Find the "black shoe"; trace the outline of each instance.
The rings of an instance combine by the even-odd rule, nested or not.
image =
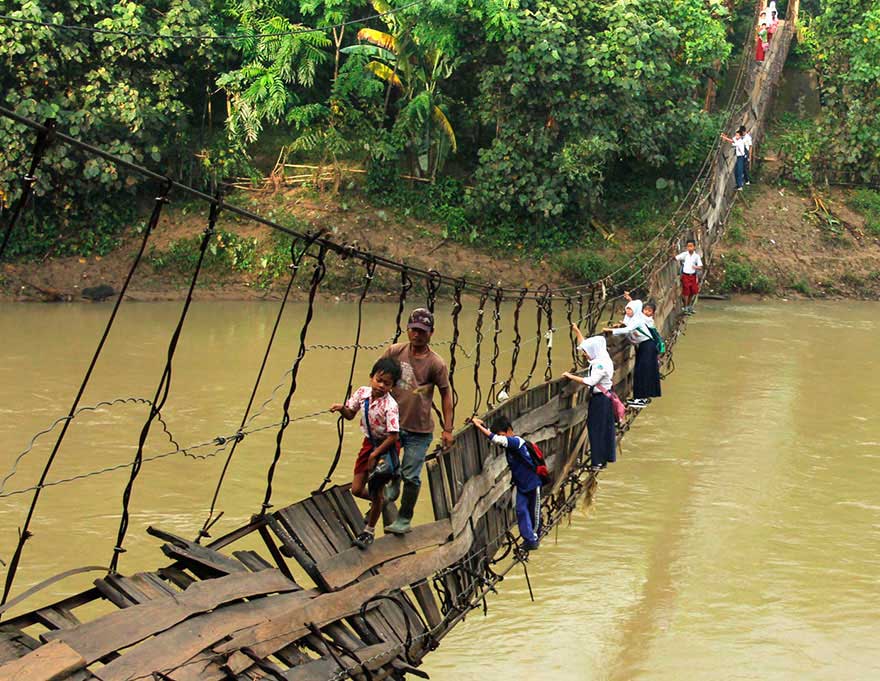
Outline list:
[[[523,542],[522,548],[528,551],[536,551],[539,547],[539,543],[535,542]]]
[[[352,545],[360,549],[365,549],[374,542],[374,534],[366,531],[362,531],[356,538],[351,541]]]

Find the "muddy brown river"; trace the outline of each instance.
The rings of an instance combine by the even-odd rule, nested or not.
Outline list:
[[[426,660],[423,668],[438,681],[489,681],[514,677],[541,681],[726,679],[880,679],[880,390],[877,386],[880,304],[848,302],[775,302],[761,304],[703,303],[676,349],[677,370],[663,383],[664,397],[646,409],[624,442],[622,459],[603,474],[594,505],[545,541],[528,565],[536,602],[530,602],[522,571],[512,573],[489,600],[488,617],[475,610]],[[0,476],[6,476],[33,436],[66,412],[110,308],[102,305],[24,305],[0,304]],[[272,303],[199,303],[193,307],[178,353],[165,415],[177,443],[191,445],[236,432],[276,311]],[[45,489],[14,589],[16,593],[61,570],[84,564],[107,564],[112,552],[128,470],[121,469]],[[164,562],[158,542],[143,531],[150,524],[193,538],[204,519],[225,453],[207,445],[192,452],[200,459],[174,454],[145,464],[134,492],[122,571],[152,568]],[[150,397],[155,391],[179,303],[125,305],[83,404],[123,397]],[[49,480],[57,481],[130,462],[147,409],[141,404],[124,404],[83,414],[74,421]],[[324,414],[291,425],[274,487],[276,507],[299,498],[318,486],[335,449],[335,417]],[[236,453],[218,505],[225,512],[214,533],[245,522],[259,507],[274,446],[274,427],[248,436]],[[350,354],[316,347],[305,358],[291,416],[323,410],[344,394]],[[58,427],[24,455],[0,492],[0,558],[8,563],[30,496],[14,493],[34,485]],[[353,342],[354,304],[322,302],[308,342],[339,345]],[[303,306],[291,307],[256,403],[267,400],[294,356]],[[460,357],[458,379],[462,415],[473,407],[474,317],[465,318],[463,344],[473,358]],[[380,343],[393,333],[394,304],[368,304],[362,343]],[[31,607],[84,587],[96,575],[69,578],[34,598]],[[570,367],[567,333],[554,335],[554,374]],[[510,370],[511,321],[505,313],[498,374]],[[250,427],[272,426],[279,418],[283,394],[268,404]],[[357,435],[351,427],[335,482],[349,476]],[[491,318],[486,318],[481,376],[490,381],[492,348]],[[153,456],[174,450],[160,428],[154,428],[145,455]],[[516,376],[521,382],[531,365],[536,342],[525,343]],[[363,351],[354,386],[362,384],[376,351]],[[524,337],[534,337],[534,313],[523,317]],[[434,338],[447,341],[452,333],[446,319]],[[430,516],[430,501],[421,500],[416,520]],[[543,376],[543,347],[534,380]]]

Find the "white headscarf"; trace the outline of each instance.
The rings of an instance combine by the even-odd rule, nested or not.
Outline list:
[[[641,300],[631,300],[625,307],[632,310],[633,312],[632,316],[624,316],[622,321],[627,328],[634,329],[640,326],[648,324],[648,318],[642,313],[643,303]]]
[[[591,366],[595,363],[605,362],[611,367],[612,361],[607,349],[607,344],[604,336],[592,336],[584,340],[579,346],[579,350],[585,352],[590,360]]]

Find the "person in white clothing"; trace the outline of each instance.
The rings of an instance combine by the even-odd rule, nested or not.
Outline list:
[[[645,407],[655,397],[661,397],[658,347],[650,330],[651,322],[642,312],[643,304],[641,300],[631,300],[626,307],[626,315],[621,326],[617,328],[607,328],[602,330],[615,336],[624,335],[636,348],[636,357],[633,378],[633,398],[627,402],[628,406],[638,409]]]
[[[734,147],[736,159],[734,170],[737,191],[742,191],[744,180],[744,173],[746,154],[745,142],[738,129],[732,139],[722,133],[721,138],[730,143]]]
[[[563,377],[589,386],[591,394],[588,409],[587,425],[590,448],[591,469],[595,471],[605,468],[608,463],[616,462],[616,438],[614,414],[610,396],[613,384],[614,369],[604,336],[595,336],[585,339],[576,324],[571,324],[579,340],[578,350],[586,354],[590,361],[589,373],[585,378],[569,372],[563,373]]]
[[[686,251],[674,255],[674,258],[681,263],[681,275],[683,310],[684,314],[694,314],[693,303],[695,298],[699,291],[698,273],[702,272],[703,266],[701,256],[696,251],[694,239],[688,239],[686,246]]]
[[[743,145],[745,149],[744,174],[744,185],[750,185],[750,169],[752,162],[752,150],[753,142],[752,137],[747,130],[745,125],[741,125],[738,131],[743,141]]]

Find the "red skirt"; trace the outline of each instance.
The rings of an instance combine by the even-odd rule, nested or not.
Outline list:
[[[756,51],[755,55],[756,61],[763,62],[765,57],[765,54],[762,40],[759,38],[756,43]]]

